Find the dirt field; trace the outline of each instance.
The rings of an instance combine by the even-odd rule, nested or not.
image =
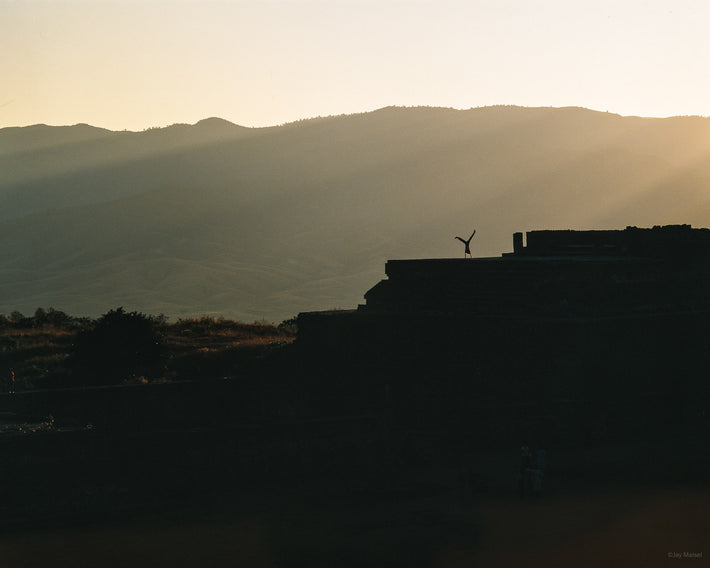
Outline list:
[[[688,459],[687,451],[703,452],[696,441],[663,440],[650,444],[609,445],[553,455],[543,496],[521,500],[515,490],[515,451],[509,451],[477,456],[476,464],[488,487],[480,493],[462,495],[457,486],[455,469],[438,463],[401,473],[376,489],[355,479],[326,481],[289,487],[233,488],[187,507],[174,507],[94,525],[89,519],[84,525],[12,531],[0,537],[0,557],[2,567],[255,566],[291,567],[344,566],[439,567],[506,566],[634,566],[703,565],[710,556],[710,489],[706,482],[707,457],[702,452]]]
[[[435,498],[390,503],[302,506],[270,504],[212,518],[141,521],[101,528],[56,529],[34,534],[14,535],[0,540],[3,567],[88,566],[121,567],[152,566],[426,566],[438,567],[491,566],[665,566],[680,561],[669,557],[669,553],[702,553],[705,559],[680,558],[682,565],[707,562],[709,491],[669,490],[664,491],[615,492],[523,502],[510,500],[455,506]]]

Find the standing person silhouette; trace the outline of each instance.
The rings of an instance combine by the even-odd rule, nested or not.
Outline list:
[[[15,394],[15,375],[14,370],[10,369],[11,376],[9,388],[9,394]]]
[[[455,239],[460,240],[465,245],[465,249],[464,258],[468,257],[472,257],[470,249],[470,243],[472,239],[476,232],[476,230],[475,229],[467,241],[462,238],[457,236],[456,235]]]

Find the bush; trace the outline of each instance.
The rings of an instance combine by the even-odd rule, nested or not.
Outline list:
[[[14,327],[18,327],[19,328],[24,327],[28,327],[31,323],[31,318],[25,317],[21,312],[17,311],[13,311],[9,318]]]
[[[293,317],[288,319],[281,322],[278,326],[278,330],[291,335],[297,335],[298,329],[298,317]]]
[[[117,384],[140,377],[155,378],[163,372],[163,352],[161,338],[156,329],[155,320],[141,313],[125,311],[120,307],[110,311],[99,318],[93,327],[78,334],[70,365],[75,376],[82,384]]]

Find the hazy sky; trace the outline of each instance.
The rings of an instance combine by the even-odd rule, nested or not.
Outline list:
[[[0,126],[87,123],[112,129],[136,130],[216,116],[247,126],[272,125],[320,115],[362,112],[390,105],[426,105],[462,108],[500,104],[531,106],[581,106],[628,115],[665,116],[684,114],[710,115],[710,3],[706,0],[375,0],[236,0],[232,1],[122,0],[112,1],[0,0]]]

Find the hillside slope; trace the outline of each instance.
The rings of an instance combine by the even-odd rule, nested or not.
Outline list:
[[[242,319],[279,321],[304,310],[354,307],[367,289],[381,278],[385,259],[461,255],[460,244],[452,238],[478,229],[472,248],[475,256],[497,255],[511,248],[512,232],[544,228],[617,228],[675,223],[710,226],[710,120],[696,117],[653,119],[620,116],[579,109],[492,107],[464,111],[430,108],[387,108],[364,114],[310,120],[272,128],[248,129],[217,119],[141,132],[112,132],[87,126],[0,128],[0,313],[52,306],[77,315],[98,315],[115,306],[176,316],[216,313]]]

